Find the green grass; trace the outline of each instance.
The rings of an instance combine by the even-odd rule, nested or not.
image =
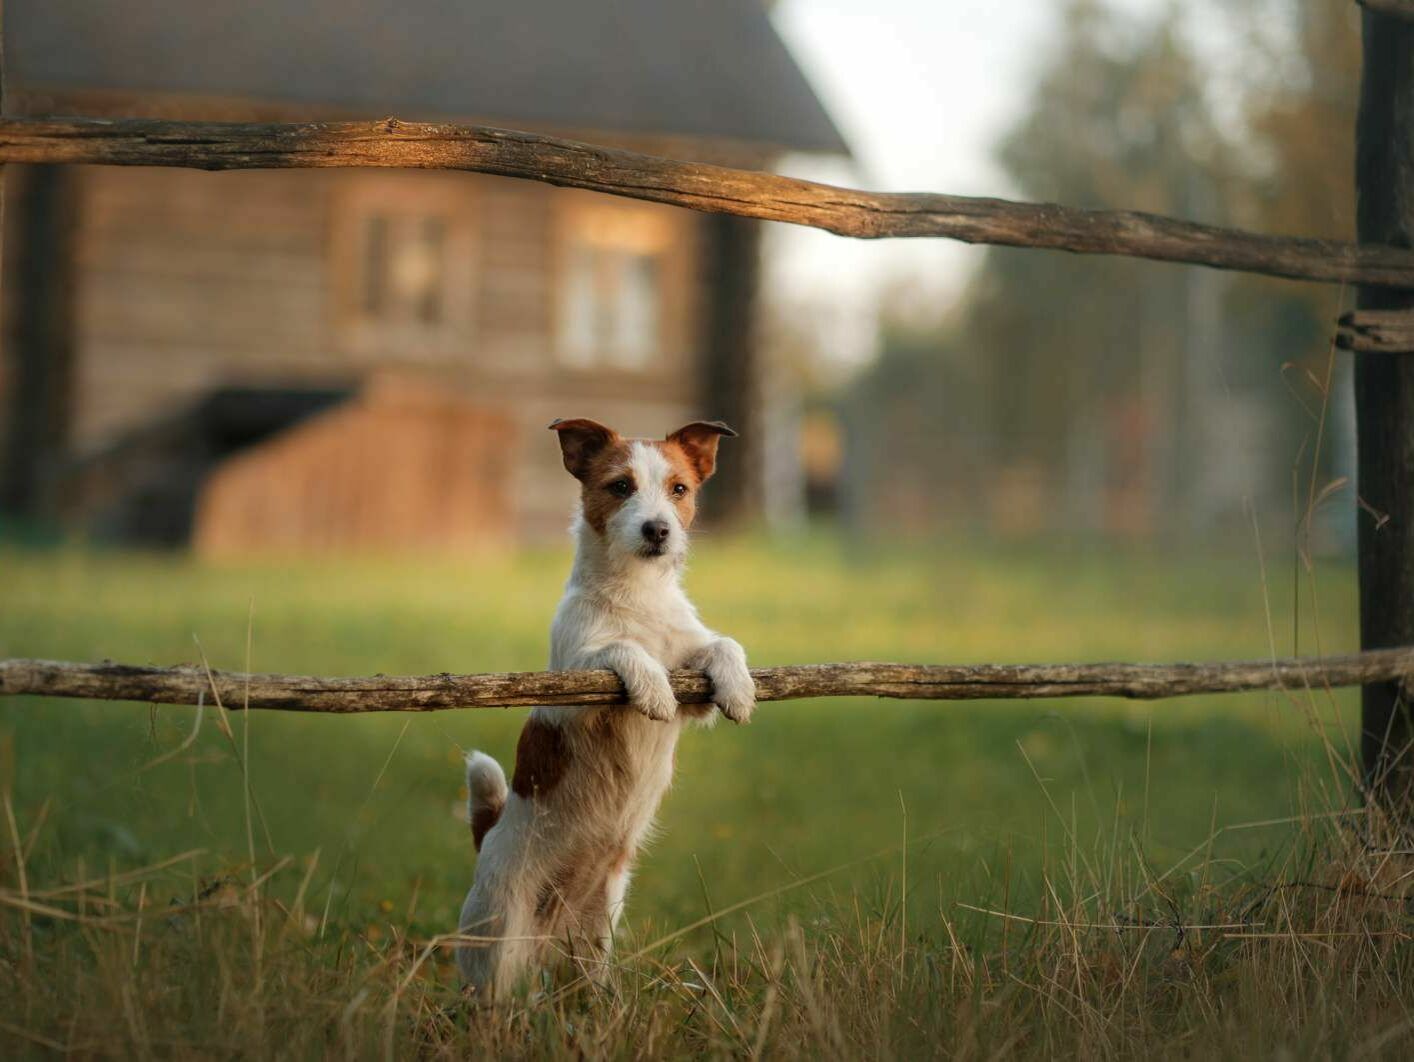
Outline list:
[[[1100,915],[1122,902],[1135,918],[1200,921],[1288,869],[1314,833],[1280,821],[1348,803],[1349,781],[1329,764],[1347,750],[1356,701],[1347,693],[1301,698],[1272,694],[1135,704],[1116,701],[915,703],[835,700],[763,705],[752,725],[687,733],[657,840],[640,865],[625,927],[626,953],[740,902],[762,897],[653,951],[655,989],[620,993],[613,1022],[650,1037],[697,975],[682,963],[707,965],[739,995],[681,1013],[689,1040],[648,1053],[750,1053],[773,988],[778,1009],[759,1036],[783,1053],[810,1052],[789,1037],[784,1006],[823,1050],[912,1053],[998,1020],[986,1043],[1042,1052],[1064,1049],[1006,1010],[1020,980],[980,973],[1018,947],[1049,948],[1046,930],[972,909]],[[475,858],[459,818],[461,751],[483,747],[509,766],[522,712],[478,711],[336,718],[234,713],[229,737],[210,710],[194,739],[191,710],[14,698],[0,702],[0,776],[12,798],[29,890],[149,866],[196,848],[198,857],[110,888],[114,909],[182,903],[290,859],[238,905],[256,925],[210,925],[182,945],[150,927],[122,972],[145,1003],[117,1001],[124,1045],[143,1050],[144,1010],[196,1052],[218,1054],[235,1018],[213,1024],[199,997],[264,998],[248,984],[276,954],[296,964],[319,1036],[296,1052],[378,1051],[411,1035],[441,1046],[448,1028],[513,1053],[634,1054],[634,1040],[568,1041],[562,1012],[529,1005],[496,1031],[456,1025],[434,993],[455,993],[442,954],[418,967],[438,985],[413,1005],[382,981],[372,1003],[357,993],[435,934],[451,931]],[[1353,574],[1333,564],[1293,580],[1290,562],[1264,567],[1250,548],[1205,557],[1067,543],[1025,549],[957,542],[869,549],[823,535],[775,542],[703,539],[687,581],[705,619],[743,641],[754,664],[869,659],[929,662],[1215,659],[1355,648]],[[254,670],[338,674],[537,669],[568,559],[561,551],[447,561],[204,566],[182,556],[0,551],[0,655],[163,663],[206,659],[226,667]],[[0,1008],[10,1034],[81,1044],[91,977],[119,945],[79,944],[99,930],[34,913],[3,940],[21,966],[53,989],[45,1002]],[[946,1021],[910,1031],[881,1016],[840,1031],[809,1024],[811,991],[834,1001],[849,977],[883,963],[896,1007],[948,996]],[[299,1018],[272,1006],[241,1021],[266,1036]],[[295,950],[273,926],[299,913]],[[8,896],[20,888],[13,857],[3,867]]]

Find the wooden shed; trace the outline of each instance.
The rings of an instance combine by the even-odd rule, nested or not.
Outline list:
[[[381,530],[389,544],[551,534],[563,527],[573,490],[543,429],[557,415],[595,416],[636,433],[659,433],[695,416],[723,417],[741,427],[712,508],[749,515],[760,496],[761,355],[752,318],[759,276],[757,223],[479,175],[378,171],[196,173],[177,170],[14,166],[5,168],[4,359],[0,379],[0,504],[8,516],[75,527],[112,538],[187,543],[198,512],[240,512],[244,482],[257,509],[261,474],[222,471],[229,462],[333,463],[368,450],[368,430],[394,432],[420,417],[405,395],[433,390],[446,401],[387,452],[406,454],[395,475],[385,459],[375,478],[427,480],[396,496],[404,514]],[[766,168],[785,150],[845,153],[844,143],[756,0],[687,4],[624,0],[584,5],[561,0],[209,0],[197,5],[165,0],[11,0],[6,4],[7,112],[250,120],[388,117],[502,124],[703,161]],[[279,542],[263,541],[260,520],[226,519],[247,532],[200,536],[222,548],[303,548],[291,528],[324,526],[329,515],[288,512]],[[459,439],[475,439],[466,461],[417,460]],[[436,500],[449,475],[481,515]],[[318,507],[328,495],[293,490],[280,505]],[[404,396],[396,413],[377,409],[390,393]],[[403,534],[426,520],[447,526]]]

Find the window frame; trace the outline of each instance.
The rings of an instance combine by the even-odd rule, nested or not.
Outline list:
[[[473,341],[478,278],[476,214],[479,199],[469,181],[458,180],[456,174],[357,174],[339,181],[332,197],[329,251],[328,298],[337,345],[346,352],[364,356],[443,357],[464,353]],[[440,310],[436,321],[420,321],[406,308],[387,315],[370,313],[366,302],[373,274],[368,270],[368,232],[379,217],[386,227],[385,276],[391,273],[400,249],[409,246],[408,231],[433,220],[441,222],[440,282],[434,285]]]
[[[686,269],[693,253],[682,221],[673,209],[655,204],[607,202],[583,193],[567,192],[560,195],[556,221],[556,264],[550,334],[551,358],[557,368],[571,372],[645,376],[677,364],[687,345],[684,296],[687,286]],[[631,349],[613,338],[627,314],[628,276],[637,260],[654,263],[655,294],[650,311],[654,336],[639,349]],[[575,289],[584,287],[575,272],[582,267],[575,260],[587,251],[596,261],[589,287],[598,312],[591,328],[595,335],[586,345],[572,342],[569,320]],[[609,304],[617,304],[612,313],[602,313]]]

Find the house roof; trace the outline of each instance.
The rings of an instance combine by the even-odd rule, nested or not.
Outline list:
[[[372,117],[465,118],[510,124],[747,141],[800,150],[848,153],[840,134],[770,23],[763,0],[102,0],[8,0],[4,5],[6,83],[16,92],[111,91],[249,99],[301,106],[332,107]]]

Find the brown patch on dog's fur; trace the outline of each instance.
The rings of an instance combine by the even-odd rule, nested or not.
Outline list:
[[[597,533],[602,534],[608,521],[628,499],[613,492],[609,486],[618,480],[628,478],[632,483],[632,476],[628,469],[631,443],[615,436],[615,440],[598,451],[584,465],[584,475],[580,477],[582,484],[581,496],[584,519]]]
[[[565,469],[577,478],[583,480],[591,462],[600,451],[622,441],[615,431],[597,422],[582,418],[565,420],[556,419],[548,427],[557,432]]]
[[[696,509],[696,493],[704,478],[699,472],[696,464],[681,444],[670,439],[653,444],[665,458],[672,471],[669,481],[663,485],[676,508],[681,525],[685,529],[689,528],[695,517]],[[675,483],[681,483],[688,489],[681,495],[670,493]]]
[[[480,851],[485,834],[498,822],[504,808],[504,803],[499,803],[493,806],[480,806],[473,812],[470,824],[473,836],[475,850]]]
[[[511,789],[522,798],[548,794],[558,785],[570,763],[571,753],[562,727],[532,718],[528,720],[520,736],[517,749],[515,770]]]
[[[714,473],[719,440],[722,436],[735,437],[737,433],[722,422],[693,422],[670,434],[665,441],[681,448],[692,468],[696,471],[699,482],[707,480]]]

